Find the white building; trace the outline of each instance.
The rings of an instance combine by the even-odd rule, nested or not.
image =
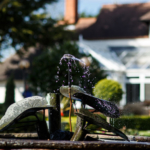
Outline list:
[[[87,53],[89,53],[99,61],[102,67],[106,70],[108,74],[108,78],[119,81],[122,85],[123,89],[125,93],[120,105],[124,105],[129,102],[136,102],[141,101],[150,100],[150,38],[150,3],[139,3],[137,4],[133,4],[115,5],[117,4],[109,5],[104,5],[101,10],[99,15],[96,21],[91,24],[91,18],[85,18],[87,19],[80,18],[76,24],[76,29],[79,34],[79,41],[78,43],[81,50]],[[87,23],[89,19],[89,24]]]
[[[0,63],[0,103],[4,103],[5,99],[6,84],[9,77],[12,75],[14,76],[15,88],[15,100],[18,101],[23,99],[22,93],[24,92],[24,85],[23,74],[24,74],[22,69],[20,69],[19,64],[21,60],[28,60],[30,63],[31,64],[34,57],[38,55],[41,51],[35,48],[32,47],[28,49],[28,50],[23,57],[19,57],[19,55],[15,54],[12,55],[4,61],[5,62]],[[26,69],[26,77],[28,73],[29,73],[32,66],[31,65],[27,71]]]
[[[122,85],[123,89],[125,93],[121,102],[121,105],[124,105],[128,102],[134,102],[141,101],[150,100],[150,40],[150,3],[143,3],[129,4],[119,5],[115,4],[111,5],[104,5],[101,10],[99,16],[96,18],[81,18],[77,20],[77,7],[78,5],[77,0],[66,0],[65,20],[70,23],[67,29],[76,30],[80,37],[78,43],[81,51],[84,51],[85,53],[89,53],[99,61],[102,67],[106,70],[108,74],[108,78],[113,79],[119,81]],[[13,56],[9,58],[2,64],[0,64],[0,84],[1,104],[4,100],[5,94],[5,87],[6,81],[11,72],[14,71],[17,75],[15,79],[16,89],[16,100],[22,99],[23,86],[22,73],[18,66],[18,62],[20,59],[17,55],[13,55]],[[23,57],[31,61],[30,56],[37,55],[34,48],[31,48],[28,55]],[[63,21],[58,23],[63,25]]]
[[[121,83],[123,88],[123,90],[125,93],[121,102],[121,106],[127,103],[128,102],[134,102],[139,101],[150,100],[150,91],[149,93],[150,87],[150,40],[149,38],[145,39],[139,39],[141,38],[137,39],[130,39],[124,40],[126,39],[106,40],[98,40],[92,41],[84,40],[80,40],[79,45],[81,50],[82,49],[85,53],[89,53],[99,61],[103,69],[107,71],[108,75],[108,78],[115,80]],[[108,48],[112,46],[112,49]]]
[[[150,100],[150,45],[150,3],[140,3],[117,5],[119,4],[104,5],[100,11],[100,13],[97,18],[80,18],[76,21],[77,15],[76,17],[77,12],[78,0],[65,0],[65,15],[64,19],[69,23],[68,29],[72,30],[76,30],[79,36],[79,43],[80,50],[86,53],[89,53],[99,61],[102,67],[106,70],[108,74],[108,78],[119,81],[122,85],[123,89],[125,93],[121,102],[121,105],[125,105],[126,103]],[[74,22],[70,21],[74,20]]]

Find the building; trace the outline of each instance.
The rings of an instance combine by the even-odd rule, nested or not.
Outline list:
[[[22,95],[24,91],[24,77],[28,77],[27,76],[30,71],[32,67],[32,62],[33,58],[40,54],[41,52],[39,48],[31,47],[30,47],[26,53],[24,50],[20,50],[23,52],[25,52],[25,56],[24,54],[22,57],[17,54],[14,54],[12,55],[3,62],[0,65],[0,98],[0,103],[3,103],[5,99],[5,95],[6,87],[5,89],[6,83],[8,78],[12,75],[14,76],[15,88],[15,100],[18,101],[23,99],[23,95]],[[30,67],[26,70],[22,70],[19,66],[19,65],[22,60],[28,60],[26,61],[30,62]]]
[[[79,37],[78,44],[81,52],[88,53],[90,54],[98,60],[103,69],[107,70],[108,78],[113,79],[119,81],[122,85],[123,89],[125,93],[121,102],[121,105],[125,105],[126,103],[150,100],[150,91],[149,93],[150,85],[150,21],[150,3],[144,3],[126,4],[120,5],[116,4],[108,5],[104,5],[101,10],[97,18],[78,18],[78,0],[65,0],[65,15],[64,20],[69,24],[66,29],[74,30],[78,33]],[[0,64],[0,82],[1,100],[4,100],[5,92],[5,87],[6,81],[8,77],[13,70],[17,76],[15,77],[16,91],[16,99],[22,99],[23,86],[22,75],[22,70],[20,70],[18,64],[21,59],[16,55],[14,55],[9,58],[2,64]],[[31,48],[29,54],[25,56],[25,59],[29,59],[31,61],[30,56],[37,55],[34,48]],[[60,21],[59,24],[64,24],[64,21]]]
[[[120,105],[125,105],[126,103],[150,100],[150,91],[149,93],[150,85],[150,24],[150,3],[135,3],[133,4],[127,4],[117,5],[119,4],[105,5],[103,6],[97,18],[78,18],[77,24],[73,24],[75,29],[79,35],[79,43],[80,50],[86,53],[89,53],[99,61],[102,67],[106,70],[108,74],[108,78],[113,79],[119,81],[122,85],[123,89],[125,93]],[[75,9],[77,7],[72,5]],[[76,1],[78,0],[71,0]]]

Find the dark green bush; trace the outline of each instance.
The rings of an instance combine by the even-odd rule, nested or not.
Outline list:
[[[0,115],[2,115],[3,116],[5,112],[5,109],[4,104],[0,104]]]
[[[4,105],[5,109],[4,107],[5,111],[6,111],[9,106],[15,102],[15,87],[14,78],[12,75],[8,80],[6,84],[5,100]]]
[[[124,127],[127,129],[131,129],[144,130],[150,130],[150,116],[123,116],[120,118],[115,119],[114,124],[116,128],[120,129]]]
[[[93,90],[94,96],[98,97],[99,98],[104,99],[109,101],[118,102],[122,99],[122,95],[123,93],[121,85],[116,81],[112,80],[104,79],[102,80],[101,80],[95,85],[95,89]]]

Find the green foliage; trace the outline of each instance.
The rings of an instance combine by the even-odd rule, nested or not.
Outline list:
[[[63,129],[70,131],[69,122],[69,117],[61,117],[61,122],[65,124],[62,124],[66,126],[62,128],[65,128]],[[89,124],[91,125],[87,125],[89,126],[85,128],[91,132],[94,132],[94,130],[98,130],[99,128],[99,126],[93,124]],[[72,123],[73,132],[74,132],[76,128],[76,124],[77,116],[73,116],[71,117]],[[101,117],[106,120],[106,117],[102,114],[100,114]]]
[[[150,138],[150,130],[142,131],[144,130],[140,131],[137,133],[141,136],[149,136]]]
[[[62,101],[61,99],[61,104],[63,104],[63,108],[62,106],[63,111],[67,111],[70,110],[70,99],[66,97],[63,97]],[[73,109],[72,110],[73,112]]]
[[[15,102],[15,90],[14,92],[15,88],[14,79],[12,75],[8,80],[6,84],[6,91],[5,96],[5,100],[4,104],[5,110],[12,104]]]
[[[0,104],[0,115],[4,115],[5,111],[4,104]]]
[[[69,117],[61,117],[61,121],[62,125],[64,125],[62,128],[65,130],[70,131],[69,122]],[[73,133],[75,131],[76,127],[76,123],[77,117],[76,116],[72,116],[71,118],[72,122],[72,127]]]
[[[86,56],[78,52],[78,46],[74,43],[71,44],[70,42],[65,42],[62,44],[58,44],[53,47],[50,49],[45,50],[42,54],[35,59],[32,65],[32,71],[29,75],[29,81],[31,85],[32,91],[37,94],[39,92],[45,93],[54,92],[59,92],[59,87],[63,85],[68,85],[68,66],[66,61],[64,60],[62,61],[62,65],[59,64],[60,60],[64,54],[71,54],[78,58],[80,58],[84,56]],[[71,71],[72,77],[72,85],[78,85],[83,87],[85,81],[86,79],[87,84],[86,86],[88,92],[91,92],[93,87],[94,83],[106,77],[104,74],[103,70],[100,69],[99,64],[94,58],[92,58],[92,62],[89,68],[91,75],[85,79],[86,78],[81,77],[83,76],[83,67],[80,66],[78,62],[77,61],[75,66],[74,61],[72,61],[72,73]]]
[[[99,14],[95,15],[88,14],[85,12],[83,12],[79,14],[80,18],[86,18],[97,17],[98,15]]]
[[[10,46],[15,47],[13,48],[18,49],[23,46],[25,49],[30,46],[34,46],[38,43],[39,44],[43,46],[41,47],[46,47],[50,45],[52,45],[56,42],[61,42],[65,39],[69,38],[68,34],[71,34],[66,31],[64,31],[62,26],[54,26],[56,22],[56,21],[51,18],[47,16],[45,9],[45,5],[49,3],[55,2],[58,0],[1,0],[0,5],[0,21],[1,19],[0,28],[0,48],[2,49],[6,49]],[[38,14],[38,9],[43,10],[43,13]]]
[[[122,98],[122,95],[123,93],[121,85],[116,81],[106,79],[102,79],[104,80],[100,80],[95,86],[95,90],[94,88],[93,92],[96,97],[111,101],[115,102],[119,102]]]
[[[150,125],[149,127],[150,121],[150,117],[148,116],[123,116],[120,118],[115,119],[114,124],[116,128],[120,129],[124,127],[127,129],[143,130],[150,130]]]

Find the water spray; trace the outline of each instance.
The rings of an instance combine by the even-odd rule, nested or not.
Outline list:
[[[75,65],[75,61],[78,61],[83,68],[85,69],[84,75],[85,77],[88,72],[88,69],[86,69],[86,65],[83,60],[81,60],[77,58],[70,54],[64,54],[62,58],[60,60],[60,64],[62,64],[62,60],[65,59],[69,60],[68,61],[68,93],[70,101],[70,105],[69,118],[70,131],[72,132],[71,118],[72,106],[71,90],[71,82],[72,78],[71,74],[72,70],[72,61],[73,61]],[[83,80],[85,81],[85,85],[84,85],[86,88],[86,78]],[[85,106],[84,104],[83,106]]]

